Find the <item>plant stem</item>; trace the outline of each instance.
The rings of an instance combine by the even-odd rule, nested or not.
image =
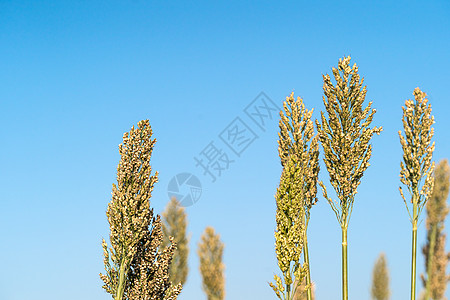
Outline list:
[[[414,200],[413,205],[413,218],[412,222],[413,226],[412,233],[412,253],[411,274],[411,300],[415,300],[416,284],[416,263],[417,241],[417,231],[418,211],[417,204]]]
[[[126,259],[123,259],[120,268],[119,275],[119,279],[116,297],[115,296],[115,300],[122,300],[124,292],[125,286],[125,275],[126,263]]]
[[[437,234],[437,224],[433,224],[430,238],[430,242],[428,252],[427,274],[426,291],[426,295],[425,300],[427,300],[430,298],[431,294],[430,288],[431,284],[432,271],[434,260],[434,253]]]
[[[347,227],[342,227],[342,292],[343,300],[348,300],[348,270],[347,265],[348,267],[347,254]]]
[[[310,272],[309,257],[308,247],[306,230],[305,229],[304,236],[304,262],[307,263],[308,267],[306,277],[306,285],[308,286],[307,293],[307,300],[311,300],[312,299],[311,284]]]
[[[416,251],[417,245],[416,247],[417,241],[417,228],[412,230],[412,261],[411,280],[411,300],[415,300],[415,288],[416,282],[415,278],[416,272]]]

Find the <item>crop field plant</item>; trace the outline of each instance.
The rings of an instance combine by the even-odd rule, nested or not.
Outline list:
[[[273,282],[267,282],[279,300],[315,300],[311,263],[308,247],[308,226],[312,213],[311,209],[317,202],[317,184],[321,187],[323,198],[327,201],[341,228],[342,300],[348,300],[348,245],[347,233],[358,187],[368,167],[372,152],[371,138],[382,133],[382,127],[371,126],[376,111],[370,101],[365,106],[366,87],[356,64],[350,65],[350,56],[339,60],[337,68],[332,68],[333,81],[330,75],[323,75],[323,102],[325,110],[320,113],[320,120],[312,120],[313,108],[308,109],[301,97],[294,98],[294,92],[287,97],[280,112],[278,150],[282,171],[275,197],[276,208],[275,251],[280,275],[274,275]],[[106,274],[100,274],[105,291],[115,300],[178,299],[188,274],[189,239],[186,234],[187,215],[176,198],[171,200],[161,218],[153,213],[150,203],[151,193],[159,173],[152,174],[150,159],[155,143],[149,121],[144,119],[123,136],[123,142],[119,147],[121,158],[117,170],[117,184],[113,184],[112,198],[106,213],[110,227],[110,249],[104,239],[102,243]],[[424,290],[419,300],[442,300],[450,277],[446,271],[450,255],[445,250],[444,222],[449,210],[447,203],[449,191],[450,170],[447,160],[440,161],[436,169],[432,157],[435,146],[432,140],[434,132],[432,110],[425,93],[417,87],[413,92],[414,100],[406,100],[403,109],[403,131],[398,132],[403,153],[400,165],[400,193],[408,212],[412,227],[411,262],[411,300],[416,300],[416,279],[417,235],[419,217],[425,207],[427,212],[427,243],[422,249],[426,263],[426,274],[421,275]],[[200,261],[199,272],[202,277],[202,287],[208,300],[225,300],[225,265],[222,258],[225,245],[213,227],[206,227],[196,253]],[[389,275],[386,255],[382,252],[373,268],[371,298],[377,300],[390,300]],[[319,180],[319,161],[320,147],[330,183],[336,196],[331,197],[324,183]]]

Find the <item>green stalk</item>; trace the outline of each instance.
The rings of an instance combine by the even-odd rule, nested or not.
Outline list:
[[[119,280],[116,297],[115,296],[115,300],[122,300],[124,292],[125,286],[125,275],[126,263],[124,258],[123,260],[120,267],[119,276]]]
[[[347,227],[342,227],[342,292],[343,300],[348,300],[348,270],[347,265],[348,267],[347,252]]]
[[[416,273],[416,258],[417,238],[417,228],[414,228],[412,232],[412,260],[411,279],[411,300],[415,300],[415,295],[416,279],[415,281]]]
[[[304,262],[307,263],[308,267],[306,277],[306,285],[308,286],[307,293],[307,300],[312,300],[311,285],[310,271],[309,258],[308,247],[306,230],[305,229],[304,238]]]
[[[291,295],[291,285],[287,285],[286,288],[286,299],[289,300],[293,300],[293,295]]]
[[[411,300],[415,300],[416,284],[416,263],[417,241],[417,227],[418,211],[417,213],[418,208],[415,200],[413,203],[413,218],[412,222],[413,226],[412,233],[412,253],[411,274]]]
[[[425,300],[428,300],[430,297],[430,290],[432,271],[434,259],[434,255],[435,245],[437,233],[437,224],[433,224],[431,233],[429,251],[428,255],[427,272],[426,293],[426,295]]]

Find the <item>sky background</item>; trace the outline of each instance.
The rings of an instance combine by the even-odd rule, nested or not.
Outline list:
[[[1,300],[112,299],[101,287],[100,272],[104,272],[101,238],[109,239],[109,226],[105,214],[120,157],[118,151],[124,133],[140,120],[149,119],[157,141],[151,160],[152,167],[160,174],[150,202],[156,213],[161,213],[168,202],[167,186],[172,177],[183,172],[193,173],[202,183],[202,195],[198,202],[186,208],[191,236],[188,280],[179,300],[204,299],[198,267],[197,246],[205,226],[213,226],[225,244],[226,299],[277,299],[268,284],[279,271],[274,250],[275,192],[282,172],[277,150],[278,116],[274,113],[261,130],[243,111],[263,91],[278,107],[292,91],[303,98],[307,108],[315,108],[314,119],[322,109],[322,74],[329,74],[340,58],[350,54],[367,86],[367,98],[377,110],[372,126],[384,126],[382,134],[372,138],[373,155],[358,191],[349,227],[349,299],[369,299],[373,264],[381,251],[387,254],[393,300],[408,299],[410,289],[411,225],[403,202],[398,192],[401,149],[397,133],[401,128],[402,106],[417,86],[428,94],[435,118],[435,161],[450,157],[450,101],[448,92],[450,76],[450,3],[446,1],[365,1],[194,1],[2,1],[0,5],[0,132],[2,139],[0,150],[0,225],[2,269],[0,273]],[[319,202],[313,209],[308,233],[312,280],[316,283],[317,300],[339,299],[341,294],[341,230],[331,209],[319,192]],[[235,161],[214,182],[196,165],[194,160],[211,141]],[[237,116],[258,136],[238,157],[224,144],[219,135]],[[417,259],[418,292],[423,288],[418,275],[424,271],[423,257],[420,250]],[[424,221],[419,227],[418,246],[425,244]],[[319,178],[328,183],[328,172],[322,167]]]

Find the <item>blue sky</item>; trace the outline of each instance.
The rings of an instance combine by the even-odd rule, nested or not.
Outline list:
[[[349,228],[349,298],[368,300],[373,263],[380,252],[386,252],[391,278],[392,300],[409,298],[411,226],[404,204],[398,192],[401,151],[397,131],[401,129],[402,106],[417,85],[428,94],[435,118],[435,161],[450,157],[449,114],[450,44],[450,4],[445,1],[379,1],[375,4],[358,1],[226,1],[134,1],[0,1],[0,131],[3,142],[0,151],[0,182],[1,196],[0,225],[2,268],[0,276],[1,300],[46,299],[109,299],[97,274],[103,271],[101,240],[109,235],[106,211],[119,160],[118,146],[122,141],[122,135],[140,120],[149,119],[157,140],[151,164],[160,174],[150,203],[159,214],[168,202],[167,186],[172,177],[181,172],[193,173],[202,182],[202,195],[198,202],[187,208],[191,238],[190,273],[179,300],[204,299],[198,267],[197,244],[205,227],[213,226],[225,242],[226,299],[276,299],[267,283],[278,270],[274,251],[275,207],[274,196],[281,172],[277,149],[278,117],[268,118],[262,131],[243,111],[262,91],[279,107],[292,91],[303,98],[307,108],[315,108],[314,117],[322,110],[322,74],[330,73],[341,57],[351,55],[367,85],[367,98],[377,110],[373,124],[384,128],[382,134],[373,138],[373,158],[359,188]],[[330,207],[320,195],[318,204],[312,209],[309,233],[312,279],[317,284],[317,300],[340,299],[340,228]],[[197,167],[194,160],[211,141],[222,148],[235,161],[213,182]],[[252,128],[257,138],[237,157],[218,136],[237,117]],[[419,247],[425,243],[424,221],[419,230]],[[423,256],[418,251],[418,276],[424,269]],[[319,177],[326,182],[329,176],[323,166]]]

